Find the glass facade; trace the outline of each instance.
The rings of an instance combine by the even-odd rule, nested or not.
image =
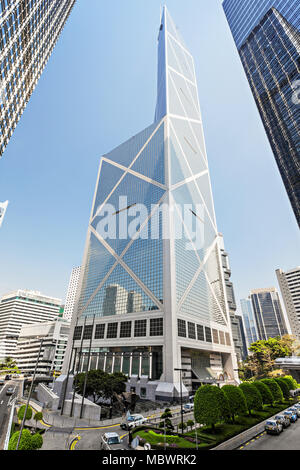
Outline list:
[[[0,47],[1,51],[0,66],[1,79],[0,120],[0,156],[2,155],[17,124],[48,60],[72,9],[76,0],[1,0],[0,5]]]
[[[279,298],[277,291],[273,290],[262,290],[259,292],[252,291],[251,295],[251,299],[256,322],[259,339],[266,340],[271,337],[282,336],[288,333],[287,331]]]
[[[223,5],[230,26],[254,97],[258,108],[284,184],[298,223],[300,227],[300,104],[298,94],[294,91],[299,88],[300,72],[299,56],[300,52],[300,4],[298,0],[246,0],[242,2],[238,0],[225,0]]]
[[[258,334],[255,317],[253,312],[252,303],[250,299],[241,299],[240,301],[241,305],[242,315],[244,321],[246,338],[247,338],[247,346],[249,347],[252,343],[257,341],[259,339]]]

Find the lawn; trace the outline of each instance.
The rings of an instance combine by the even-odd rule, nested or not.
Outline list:
[[[156,430],[147,429],[142,429],[144,430],[139,430],[134,433],[134,437],[138,436],[143,439],[148,443],[152,446],[164,447],[164,435],[154,431]],[[185,438],[181,436],[171,435],[166,435],[166,443],[172,446],[179,448],[196,448],[196,443],[190,442]],[[199,448],[207,446],[203,444],[198,446]],[[192,437],[187,435],[186,435],[187,438]]]

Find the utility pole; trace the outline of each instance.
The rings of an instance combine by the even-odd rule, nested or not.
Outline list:
[[[34,380],[35,380],[36,372],[38,365],[41,352],[43,343],[43,339],[41,339],[40,346],[37,359],[35,366],[34,373],[32,378],[32,382],[31,384],[29,393],[25,409],[24,415],[22,421],[18,439],[16,450],[18,450],[24,425],[26,418],[26,416],[30,400],[33,388]]]
[[[188,372],[188,369],[179,368],[175,368],[174,371],[179,371],[180,373],[180,397],[181,415],[181,430],[183,434],[183,409],[182,392],[182,372]]]

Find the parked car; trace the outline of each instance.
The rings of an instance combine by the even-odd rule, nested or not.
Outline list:
[[[283,427],[284,428],[288,427],[290,424],[290,419],[286,416],[282,414],[281,414],[274,416],[274,419],[280,423]]]
[[[146,422],[147,420],[148,419],[143,416],[138,414],[134,414],[134,415],[129,416],[126,421],[121,424],[121,428],[126,430],[134,428],[138,426],[140,426]]]
[[[13,395],[13,394],[15,390],[15,388],[13,387],[8,387],[6,391],[6,395]]]
[[[194,407],[194,403],[188,403],[184,405],[183,408],[183,413],[188,413],[192,411],[193,411]]]
[[[296,422],[298,418],[296,413],[293,412],[289,410],[287,410],[282,413],[290,419],[290,422]]]
[[[124,445],[122,440],[118,434],[114,432],[109,432],[111,433],[106,433],[102,435],[101,434],[100,443],[100,449],[107,450],[125,450],[125,445]]]
[[[0,386],[3,386],[5,382],[4,380],[0,379]]]
[[[265,429],[268,434],[274,434],[278,435],[282,432],[283,428],[283,427],[278,421],[274,419],[275,420],[269,420],[266,422]]]
[[[294,406],[290,408],[289,409],[289,410],[297,414],[297,417],[300,417],[300,408]]]
[[[11,378],[11,376],[10,375],[6,375],[4,379],[5,380],[10,380]]]

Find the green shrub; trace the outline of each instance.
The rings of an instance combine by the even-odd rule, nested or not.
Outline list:
[[[278,378],[274,378],[274,379],[281,389],[282,393],[284,398],[288,399],[290,397],[289,388],[285,381],[281,378],[280,377]]]
[[[194,400],[194,414],[196,422],[203,424],[210,425],[214,429],[216,423],[221,421],[225,419],[230,413],[229,403],[227,398],[225,394],[222,389],[216,386],[208,385],[204,385],[199,388],[196,393]]]
[[[268,386],[262,382],[260,381],[256,381],[252,383],[258,390],[260,392],[264,404],[272,404],[274,400],[273,397],[273,396]]]
[[[222,390],[225,394],[227,398],[229,403],[230,413],[232,420],[234,421],[235,414],[236,415],[242,415],[246,413],[247,411],[247,405],[245,397],[241,389],[240,388],[233,385],[223,385]]]
[[[188,420],[186,424],[187,424],[187,427],[190,427],[192,429],[194,425],[195,424],[193,420]]]
[[[18,450],[34,450],[35,448],[33,443],[32,442],[32,437],[30,431],[26,429],[23,429]],[[18,431],[14,433],[10,439],[8,447],[8,450],[16,450],[18,440],[20,431]]]
[[[187,424],[185,423],[180,423],[178,427],[183,431],[187,428]]]
[[[32,443],[33,449],[37,449],[36,450],[41,448],[43,444],[43,438],[38,432],[31,437],[31,441]]]
[[[266,378],[267,379],[262,379],[261,382],[268,386],[272,394],[274,402],[275,401],[282,401],[283,399],[283,394],[280,387],[274,379]]]
[[[263,404],[262,397],[260,393],[256,387],[252,384],[244,382],[239,385],[239,386],[245,397],[248,410],[248,411],[250,415],[252,409],[256,410],[260,410],[263,408],[262,405]]]
[[[26,405],[22,405],[19,410],[17,415],[20,420],[23,420],[24,415],[26,407]],[[26,420],[28,420],[32,418],[32,413],[33,415],[32,409],[29,405],[26,414]]]
[[[282,378],[288,386],[289,390],[294,390],[298,388],[299,388],[297,383],[295,379],[292,376],[288,375],[290,376],[286,376],[282,377]]]

